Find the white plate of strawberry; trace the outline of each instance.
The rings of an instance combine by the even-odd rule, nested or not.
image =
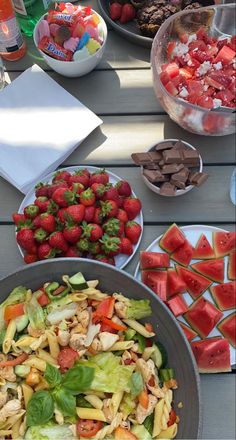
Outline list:
[[[143,229],[143,219],[141,203],[132,190],[129,183],[107,170],[89,166],[85,167],[80,166],[64,168],[43,178],[41,182],[27,194],[20,205],[18,213],[13,213],[12,217],[16,227],[16,239],[20,252],[27,264],[50,258],[65,257],[92,258],[115,266],[121,269],[127,265],[137,250],[140,243]]]

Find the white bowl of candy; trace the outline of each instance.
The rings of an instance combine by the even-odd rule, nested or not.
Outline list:
[[[89,6],[72,5],[71,3],[61,4],[59,2],[57,10],[49,10],[47,14],[43,15],[35,27],[33,36],[35,45],[46,62],[53,70],[62,75],[69,77],[77,77],[82,76],[92,71],[100,61],[104,53],[107,37],[107,27],[105,22],[101,16]]]

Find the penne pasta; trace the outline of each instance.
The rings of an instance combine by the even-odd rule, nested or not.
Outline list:
[[[169,427],[165,430],[161,431],[155,438],[155,440],[158,439],[174,439],[177,434],[178,428],[177,423],[175,423]]]
[[[147,338],[150,338],[156,335],[154,334],[156,333],[150,332],[146,329],[144,325],[143,325],[137,321],[133,319],[123,319],[123,322],[133,329],[135,330],[143,336]]]
[[[11,435],[12,434],[12,430],[10,429],[8,430],[0,429],[0,435],[4,440],[6,435],[6,437]]]
[[[11,429],[13,430],[15,425],[19,422],[19,426],[18,429],[19,429],[21,422],[22,417],[25,413],[25,410],[21,410],[18,412],[19,413],[12,416],[8,417],[5,423],[5,429]],[[18,433],[20,432],[18,431],[17,431]],[[17,438],[16,436],[15,438]]]
[[[111,402],[112,407],[113,411],[113,417],[116,416],[117,413],[121,402],[124,394],[124,392],[122,391],[115,393],[112,395]]]
[[[84,397],[86,401],[87,400],[94,408],[101,410],[103,406],[103,402],[98,396],[94,395],[90,394],[92,395],[88,395]]]
[[[158,403],[156,404],[154,414],[154,418],[153,433],[153,437],[155,437],[159,435],[161,431],[161,421],[163,413],[164,403],[165,403],[164,399],[160,399]]]
[[[132,341],[119,341],[117,342],[109,349],[106,351],[118,351],[127,350],[133,347],[134,343],[134,341],[130,340]]]
[[[7,328],[6,332],[2,345],[3,349],[3,353],[5,354],[9,353],[10,350],[13,342],[16,331],[16,325],[15,320],[11,320],[8,325]]]
[[[69,297],[72,302],[79,302],[83,301],[87,299],[87,295],[83,293],[75,292],[71,294],[70,293]]]
[[[96,420],[106,422],[106,419],[104,414],[102,410],[90,408],[86,408],[78,407],[76,409],[77,414],[79,417],[79,418],[91,420]]]
[[[27,408],[28,403],[34,392],[33,388],[30,387],[30,386],[23,382],[22,385],[23,396],[25,405],[25,408]]]
[[[52,358],[57,359],[58,356],[60,351],[59,345],[58,343],[56,334],[51,330],[47,330],[46,334],[48,341],[49,346],[50,354]]]
[[[31,367],[33,367],[43,372],[46,370],[46,361],[36,356],[32,355],[27,360],[23,362],[23,365],[27,365]],[[55,363],[54,359],[53,362]]]
[[[103,399],[105,398],[105,394],[101,391],[94,391],[92,390],[84,393],[87,395],[95,395],[100,398]]]
[[[57,361],[46,351],[40,348],[37,351],[37,355],[39,359],[45,362],[47,362],[54,365],[57,365]],[[46,365],[45,368],[46,370]],[[43,371],[45,370],[40,370]],[[39,367],[38,369],[40,369]]]

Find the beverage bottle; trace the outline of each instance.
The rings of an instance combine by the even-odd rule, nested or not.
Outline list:
[[[20,25],[21,30],[28,36],[32,36],[34,28],[37,22],[38,22],[42,15],[46,13],[52,0],[13,0],[14,7],[18,21]]]
[[[11,0],[0,0],[0,56],[5,59],[10,61],[14,61],[19,59],[25,55],[26,51],[26,46],[20,31],[16,18],[13,6]]]

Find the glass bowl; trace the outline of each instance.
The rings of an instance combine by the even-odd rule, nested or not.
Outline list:
[[[236,33],[235,28],[235,3],[207,7],[180,12],[167,19],[155,36],[152,47],[151,56],[151,65],[153,77],[153,84],[156,96],[172,120],[188,131],[201,135],[214,136],[221,136],[235,133],[236,123],[235,113],[231,109],[225,110],[208,110],[173,96],[165,89],[160,79],[161,65],[167,61],[166,56],[166,50],[169,41],[179,39],[178,35],[181,33],[193,34],[200,28],[204,27],[209,35],[219,38],[230,37]]]

